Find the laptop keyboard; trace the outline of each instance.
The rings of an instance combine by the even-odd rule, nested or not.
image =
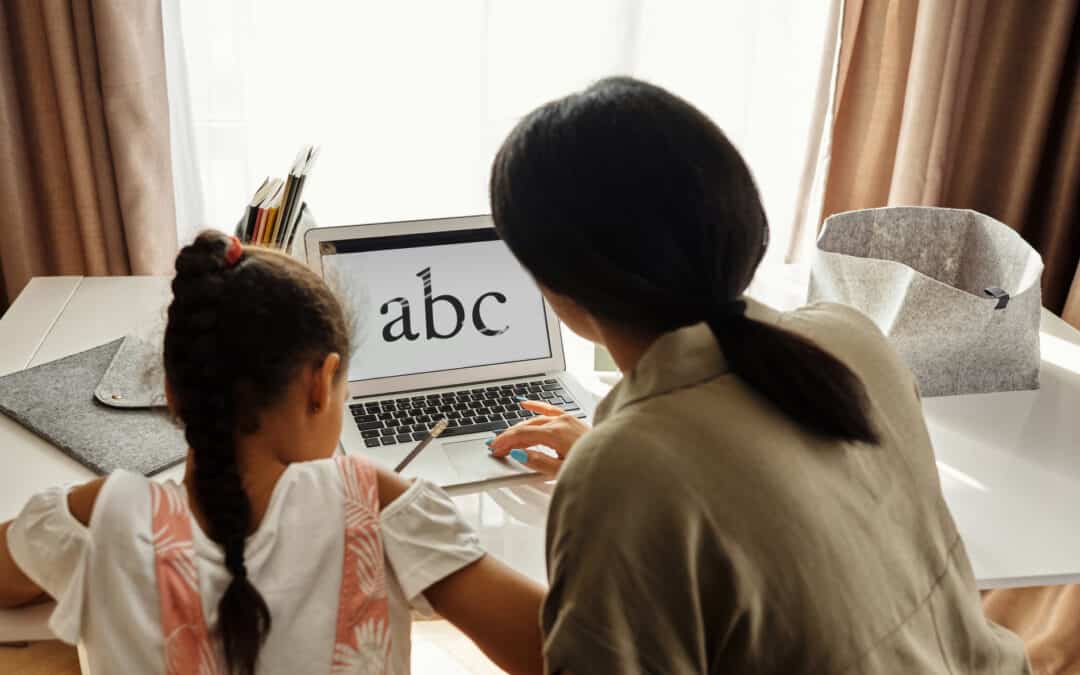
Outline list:
[[[520,421],[533,417],[534,413],[521,408],[520,403],[515,397],[522,396],[529,400],[544,401],[578,417],[585,418],[585,413],[555,378],[422,395],[415,395],[370,402],[350,404],[349,408],[367,447],[387,446],[423,440],[430,428],[444,417],[450,423],[440,437],[445,438],[483,432],[499,432]]]

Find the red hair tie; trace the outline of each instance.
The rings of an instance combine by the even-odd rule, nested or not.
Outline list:
[[[243,246],[240,240],[235,236],[229,236],[230,242],[225,254],[225,259],[226,267],[230,268],[234,266],[238,263],[244,252]]]

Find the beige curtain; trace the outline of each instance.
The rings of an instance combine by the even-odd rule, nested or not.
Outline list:
[[[908,204],[972,208],[994,216],[1018,230],[1045,257],[1044,303],[1080,328],[1080,14],[1080,0],[847,0],[841,34],[831,155],[822,215],[862,208]],[[1038,675],[1080,673],[1080,585],[990,591],[983,596],[987,616],[1022,635]]]
[[[64,274],[83,275],[167,273],[177,249],[160,2],[141,0],[3,0],[0,4],[0,205],[0,288],[12,300],[32,276]]]
[[[1044,304],[1080,327],[1080,81],[1079,0],[847,0],[838,72],[831,158],[822,215],[854,209],[888,205],[915,204],[973,208],[1015,227],[1045,258]]]

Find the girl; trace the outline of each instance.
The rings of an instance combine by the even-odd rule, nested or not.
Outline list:
[[[355,458],[333,458],[342,426],[350,339],[341,307],[324,283],[301,263],[269,250],[246,249],[234,238],[206,232],[179,253],[165,337],[166,392],[171,412],[182,422],[190,447],[184,484],[159,484],[123,470],[72,490],[55,489],[33,498],[15,520],[0,527],[0,606],[17,606],[47,593],[58,602],[50,624],[61,640],[85,643],[93,673],[408,673],[411,608],[437,611],[467,633],[500,666],[515,673],[541,670],[537,617],[542,589],[481,552],[474,534],[442,491],[421,480],[410,485]]]
[[[505,432],[492,443],[496,455],[540,443],[567,455],[551,503],[547,537],[550,590],[541,613],[550,672],[827,674],[832,673],[1022,673],[1028,669],[1019,639],[985,620],[965,550],[942,496],[933,455],[913,377],[872,322],[854,310],[824,303],[782,314],[742,296],[767,248],[768,228],[756,187],[740,154],[702,113],[664,89],[619,77],[545,105],[525,118],[505,141],[493,165],[490,195],[496,228],[571,329],[607,347],[625,377],[599,406],[591,432],[570,417],[542,416]],[[529,463],[542,468],[547,456],[530,451]]]

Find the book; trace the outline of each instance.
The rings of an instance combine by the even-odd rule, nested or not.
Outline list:
[[[236,226],[236,236],[246,243],[266,246],[288,250],[295,238],[299,220],[305,211],[302,195],[306,181],[320,152],[319,146],[305,145],[299,150],[284,179],[267,177],[259,186],[245,208],[243,216]]]
[[[250,240],[251,244],[260,241],[261,234],[265,223],[266,214],[267,210],[260,207],[257,210],[257,218],[254,232]]]
[[[287,217],[287,210],[290,197],[290,193],[294,191],[296,182],[293,175],[289,174],[286,178],[282,192],[281,199],[281,204],[274,223],[271,229],[270,238],[270,243],[275,245],[280,243],[280,237],[284,231],[284,223]]]
[[[286,191],[283,202],[282,223],[277,240],[279,246],[284,240],[290,219],[294,213],[296,201],[299,195],[297,190],[301,172],[306,164],[312,151],[312,146],[306,145],[299,151],[290,169],[286,182]]]
[[[306,179],[310,173],[319,154],[319,148],[313,148],[309,147],[309,152],[303,164],[299,169],[292,206],[289,211],[281,244],[285,250],[290,250],[301,215],[303,205],[300,199]]]
[[[276,228],[278,224],[278,218],[281,206],[284,189],[284,181],[277,179],[278,183],[277,187],[270,198],[267,205],[268,211],[267,220],[263,235],[262,244],[273,244]]]
[[[270,202],[276,192],[280,187],[281,181],[277,178],[272,178],[264,197],[260,202],[258,208],[258,213],[255,230],[250,239],[251,243],[261,243],[267,228],[267,222],[269,215],[269,210]]]
[[[258,213],[259,205],[265,197],[271,186],[271,179],[268,175],[264,180],[254,194],[245,211],[245,218],[241,221],[242,225],[242,235],[237,235],[244,241],[250,241],[254,233],[255,224],[258,217]]]

